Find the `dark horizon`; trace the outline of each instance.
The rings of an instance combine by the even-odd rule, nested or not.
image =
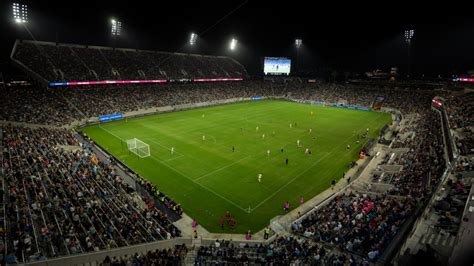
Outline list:
[[[104,1],[97,3],[88,0],[73,4],[62,1],[37,2],[33,1],[15,1],[29,4],[29,22],[27,26],[37,40],[44,41],[166,51],[231,56],[243,64],[251,74],[261,74],[261,58],[265,56],[284,56],[295,60],[296,54],[294,40],[299,37],[304,41],[299,53],[299,70],[329,68],[344,71],[364,72],[378,68],[386,71],[393,66],[399,67],[401,73],[406,73],[408,68],[408,47],[404,39],[404,29],[415,29],[411,50],[412,74],[441,75],[463,74],[474,68],[474,9],[469,6],[424,6],[418,7],[400,4],[394,6],[347,4],[342,8],[336,4],[320,6],[301,1],[281,5],[275,2],[233,1],[222,3],[208,2],[204,3],[192,2],[184,6],[183,2],[167,3],[166,7],[149,7],[146,2],[135,1],[132,8],[129,3]],[[6,1],[0,6],[3,20],[0,26],[4,37],[1,46],[0,62],[8,62],[14,39],[32,39],[25,29],[13,22],[11,5],[14,1]],[[112,17],[123,22],[123,35],[114,40],[110,33],[110,21]],[[200,35],[194,47],[187,45],[190,32],[194,32]],[[229,51],[227,47],[232,36],[238,40],[237,51]],[[228,14],[240,5],[235,12]]]

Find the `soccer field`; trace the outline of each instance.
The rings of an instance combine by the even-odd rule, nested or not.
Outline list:
[[[352,160],[357,159],[358,153],[367,139],[361,139],[360,145],[355,143],[359,136],[369,128],[369,137],[377,137],[380,129],[386,124],[391,122],[391,116],[385,113],[336,108],[282,101],[265,100],[239,103],[154,115],[91,126],[83,129],[86,134],[139,174],[157,185],[159,189],[181,204],[185,212],[211,232],[228,232],[243,233],[249,229],[255,232],[266,226],[273,217],[285,214],[283,206],[286,201],[290,201],[290,210],[299,206],[299,197],[303,196],[306,201],[328,188],[333,179],[339,180]],[[127,150],[126,139],[138,138],[150,145],[151,156],[142,159]],[[221,229],[219,223],[227,209],[236,220],[236,230]],[[307,147],[313,154],[304,154]],[[257,179],[258,174],[262,174],[261,183]],[[169,152],[173,146],[175,153]],[[301,147],[296,146],[299,139]],[[350,150],[345,149],[350,143]],[[286,157],[290,163],[285,164]]]

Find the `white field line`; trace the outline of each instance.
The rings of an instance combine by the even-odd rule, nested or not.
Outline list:
[[[238,163],[252,156],[247,156],[243,158],[230,164],[224,166],[220,168],[206,174],[201,176],[193,180],[197,181],[203,178],[211,175],[225,169]]]
[[[148,141],[149,141],[158,145],[170,151],[171,151],[171,148],[169,148],[163,145],[158,142],[155,141],[150,138],[143,138],[146,139]],[[179,152],[175,151],[175,153],[180,155],[183,156],[185,155]]]
[[[303,174],[305,173],[312,168],[318,163],[329,155],[333,153],[332,152],[328,152],[322,157],[314,163],[309,167],[307,168],[284,185],[279,188],[278,190],[274,191],[271,195],[266,198],[253,208],[251,208],[251,212],[256,209],[274,196],[284,188],[293,182],[297,179]]]
[[[230,200],[211,189],[197,182],[190,177],[173,167],[158,159],[153,156],[151,156],[149,157],[158,162],[184,177],[197,185],[208,191],[224,200],[238,208],[243,211],[249,213],[249,210],[245,208],[242,207],[236,203]]]
[[[316,165],[320,161],[326,157],[334,152],[339,146],[337,146],[321,158],[309,167],[296,176],[291,180],[269,196],[253,208],[244,208],[214,191],[203,185],[197,182],[183,173],[171,166],[158,159],[151,155],[152,158],[167,167],[184,177],[219,197],[245,212],[250,213],[259,207],[263,204],[270,199],[284,188],[293,182],[298,178]],[[100,126],[103,130],[123,141],[124,140],[113,133],[106,129]],[[345,142],[353,137],[358,134],[357,132],[343,141],[341,146],[345,145]],[[371,121],[371,122],[381,117],[378,116]],[[194,132],[192,130],[186,133]],[[244,120],[248,120],[245,117]],[[161,146],[163,145],[156,143]],[[244,159],[240,159],[240,161]],[[201,177],[197,178],[200,179]],[[263,113],[265,112],[260,112]]]
[[[173,167],[160,160],[152,155],[151,154],[150,158],[160,163],[166,167],[170,169],[189,180],[199,186],[219,197],[243,211],[249,213],[249,209],[244,208],[232,201],[223,196],[211,189],[197,182],[185,174]],[[102,127],[100,127],[100,128],[122,141],[124,140],[118,136],[117,135]]]
[[[184,155],[180,154],[178,155],[180,156],[176,156],[169,159],[163,160],[163,162],[167,162],[172,161],[176,159],[178,159],[184,157]]]
[[[309,167],[297,175],[292,179],[273,193],[253,208],[250,209],[250,212],[252,212],[274,196],[284,188],[293,182],[303,174],[305,173],[312,168],[323,159],[334,152],[335,150],[341,146],[346,145],[346,142],[358,134],[357,131],[356,133],[345,139],[342,143],[342,145],[339,145],[334,148],[329,152],[314,163]],[[371,121],[371,122],[376,120],[381,116],[378,116],[372,120]]]

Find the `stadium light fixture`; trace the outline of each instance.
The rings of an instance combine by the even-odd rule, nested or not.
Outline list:
[[[405,30],[405,40],[407,43],[411,43],[411,39],[413,38],[414,34],[414,30],[412,29],[410,30]]]
[[[191,33],[189,43],[190,45],[194,45],[196,42],[198,35],[194,33]]]
[[[300,48],[302,44],[302,39],[296,39],[295,42],[296,48]]]
[[[229,45],[230,50],[235,50],[237,44],[237,40],[233,38],[232,39],[230,43],[230,47]]]
[[[121,35],[121,31],[122,25],[121,21],[119,21],[115,19],[111,19],[111,32],[113,36],[119,36]]]
[[[25,4],[13,3],[12,6],[13,17],[15,22],[20,24],[21,23],[27,23],[28,21],[28,6]]]

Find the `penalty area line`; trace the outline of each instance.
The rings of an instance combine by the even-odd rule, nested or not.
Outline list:
[[[233,205],[239,209],[247,213],[250,213],[250,208],[244,208],[232,201],[223,196],[211,189],[197,182],[196,182],[185,174],[175,168],[160,160],[151,154],[149,157],[154,160],[160,163],[164,166],[179,174],[180,175],[213,194],[218,197]],[[122,141],[123,141],[123,139],[106,129],[102,127],[99,127],[108,133]]]

